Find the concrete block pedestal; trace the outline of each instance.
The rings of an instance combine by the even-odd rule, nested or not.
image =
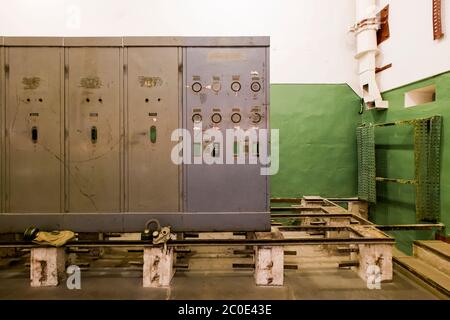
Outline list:
[[[284,246],[255,246],[255,267],[254,276],[256,285],[261,286],[283,286],[284,282]],[[281,239],[284,237],[279,230],[273,227],[271,232],[256,232],[253,236],[257,239]]]
[[[31,248],[30,270],[31,287],[40,287],[57,286],[61,280],[65,277],[65,248],[55,248],[52,247],[48,248]]]
[[[165,287],[169,286],[171,281],[174,274],[173,262],[174,260],[174,247],[168,247],[164,253],[164,248],[156,247],[149,247],[144,249],[143,279],[143,287]]]

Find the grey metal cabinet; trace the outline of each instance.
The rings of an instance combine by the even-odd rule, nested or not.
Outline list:
[[[196,117],[202,120],[202,130],[204,135],[207,129],[214,129],[222,132],[223,141],[214,143],[204,137],[202,142],[196,142],[192,138],[192,164],[185,166],[186,211],[192,212],[268,212],[268,177],[260,174],[260,164],[250,164],[248,158],[250,152],[258,152],[257,138],[246,142],[248,144],[240,151],[233,146],[233,152],[243,152],[246,159],[246,164],[196,164],[194,158],[198,152],[206,152],[210,149],[225,162],[227,149],[226,130],[238,128],[243,130],[254,129],[256,134],[259,129],[267,129],[268,117],[267,108],[268,102],[266,92],[267,73],[266,52],[265,48],[187,48],[185,55],[185,76],[186,100],[184,112],[186,126],[194,137]],[[237,141],[228,142],[234,145]],[[256,145],[248,146],[249,142]]]
[[[261,231],[270,229],[269,194],[269,177],[260,174],[261,163],[232,165],[226,163],[226,129],[269,129],[269,39],[265,37],[29,37],[0,37],[0,173],[0,232],[22,232],[32,224],[44,230],[71,229],[78,232],[135,232],[143,230],[146,220],[157,218],[162,225],[170,225],[174,231]],[[242,149],[233,148],[233,157],[259,155],[260,142],[248,141]],[[207,138],[197,143],[195,136],[210,129],[223,134],[224,142]],[[197,154],[210,154],[214,158],[222,157],[224,164],[195,163]],[[190,134],[181,153],[174,147],[180,143],[179,137],[172,135],[177,128]],[[174,152],[192,163],[173,163]]]
[[[179,173],[180,168],[171,161],[171,152],[175,142],[170,141],[172,132],[179,127],[180,102],[179,84],[180,76],[179,67],[179,49],[175,47],[164,48],[158,47],[145,48],[141,47],[132,47],[127,49],[126,97],[127,105],[127,145],[126,149],[127,155],[126,176],[128,180],[127,197],[128,211],[137,212],[162,212],[179,211],[180,197]]]
[[[120,55],[119,48],[101,47],[71,47],[67,49],[67,59],[66,63],[68,70],[66,101],[67,116],[68,197],[67,212],[121,212],[121,129],[121,72]]]
[[[63,122],[62,94],[63,76],[63,49],[58,47],[31,47],[10,47],[6,49],[5,57],[6,71],[6,97],[5,120],[6,137],[5,146],[5,211],[10,212],[61,212],[63,208],[63,132],[62,128]]]

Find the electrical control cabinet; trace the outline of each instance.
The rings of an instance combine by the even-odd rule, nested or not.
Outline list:
[[[238,129],[245,131],[252,130],[258,135],[260,129],[267,129],[267,87],[266,52],[265,48],[187,48],[185,56],[186,101],[185,106],[185,123],[192,136],[203,134],[202,141],[192,140],[192,164],[185,165],[186,175],[185,183],[186,195],[186,211],[191,212],[268,212],[268,183],[267,176],[261,175],[259,162],[250,165],[248,156],[251,152],[258,161],[259,142],[255,139],[244,141],[243,147],[239,148],[237,138],[233,136],[233,141],[228,141],[226,131]],[[195,158],[203,156],[205,152],[212,153],[211,156],[220,160],[212,164],[206,163],[198,164]],[[207,130],[220,131],[222,138],[220,142],[207,136]],[[246,163],[236,164],[240,152],[244,153]],[[226,152],[233,152],[232,158],[235,163],[226,163]],[[227,149],[227,143],[234,146]]]
[[[170,225],[175,232],[192,231],[270,231],[269,192],[269,176],[262,174],[263,165],[259,160],[261,151],[268,149],[269,141],[245,139],[241,146],[234,136],[227,138],[227,130],[254,130],[257,134],[269,128],[269,37],[122,37],[98,38],[0,37],[0,108],[0,170],[0,232],[21,232],[33,224],[42,230],[69,229],[79,232],[141,232],[149,219],[158,219],[162,226]],[[222,163],[207,164],[205,154],[215,161],[222,158]],[[245,159],[243,164],[235,163],[242,155]],[[250,154],[257,160],[249,164]],[[216,137],[219,132],[224,139]]]

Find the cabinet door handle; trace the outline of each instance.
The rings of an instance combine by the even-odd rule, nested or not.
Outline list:
[[[31,130],[31,135],[32,141],[33,143],[37,143],[38,139],[38,128],[35,126],[33,126]]]
[[[157,131],[156,126],[151,126],[150,129],[150,140],[152,143],[156,143],[157,135]]]
[[[94,145],[97,141],[97,135],[98,137],[97,129],[94,125],[91,129],[91,141]]]

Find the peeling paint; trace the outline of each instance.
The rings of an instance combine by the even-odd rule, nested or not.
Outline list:
[[[139,83],[141,87],[146,87],[150,88],[160,86],[162,86],[163,82],[163,80],[159,77],[140,76],[138,78]]]
[[[22,79],[22,83],[24,86],[23,88],[26,90],[32,90],[36,89],[40,86],[41,80],[41,79],[42,78],[34,76],[36,77],[23,77]]]
[[[98,89],[102,87],[102,82],[100,78],[98,77],[85,77],[80,79],[80,87],[82,87],[88,89]]]

